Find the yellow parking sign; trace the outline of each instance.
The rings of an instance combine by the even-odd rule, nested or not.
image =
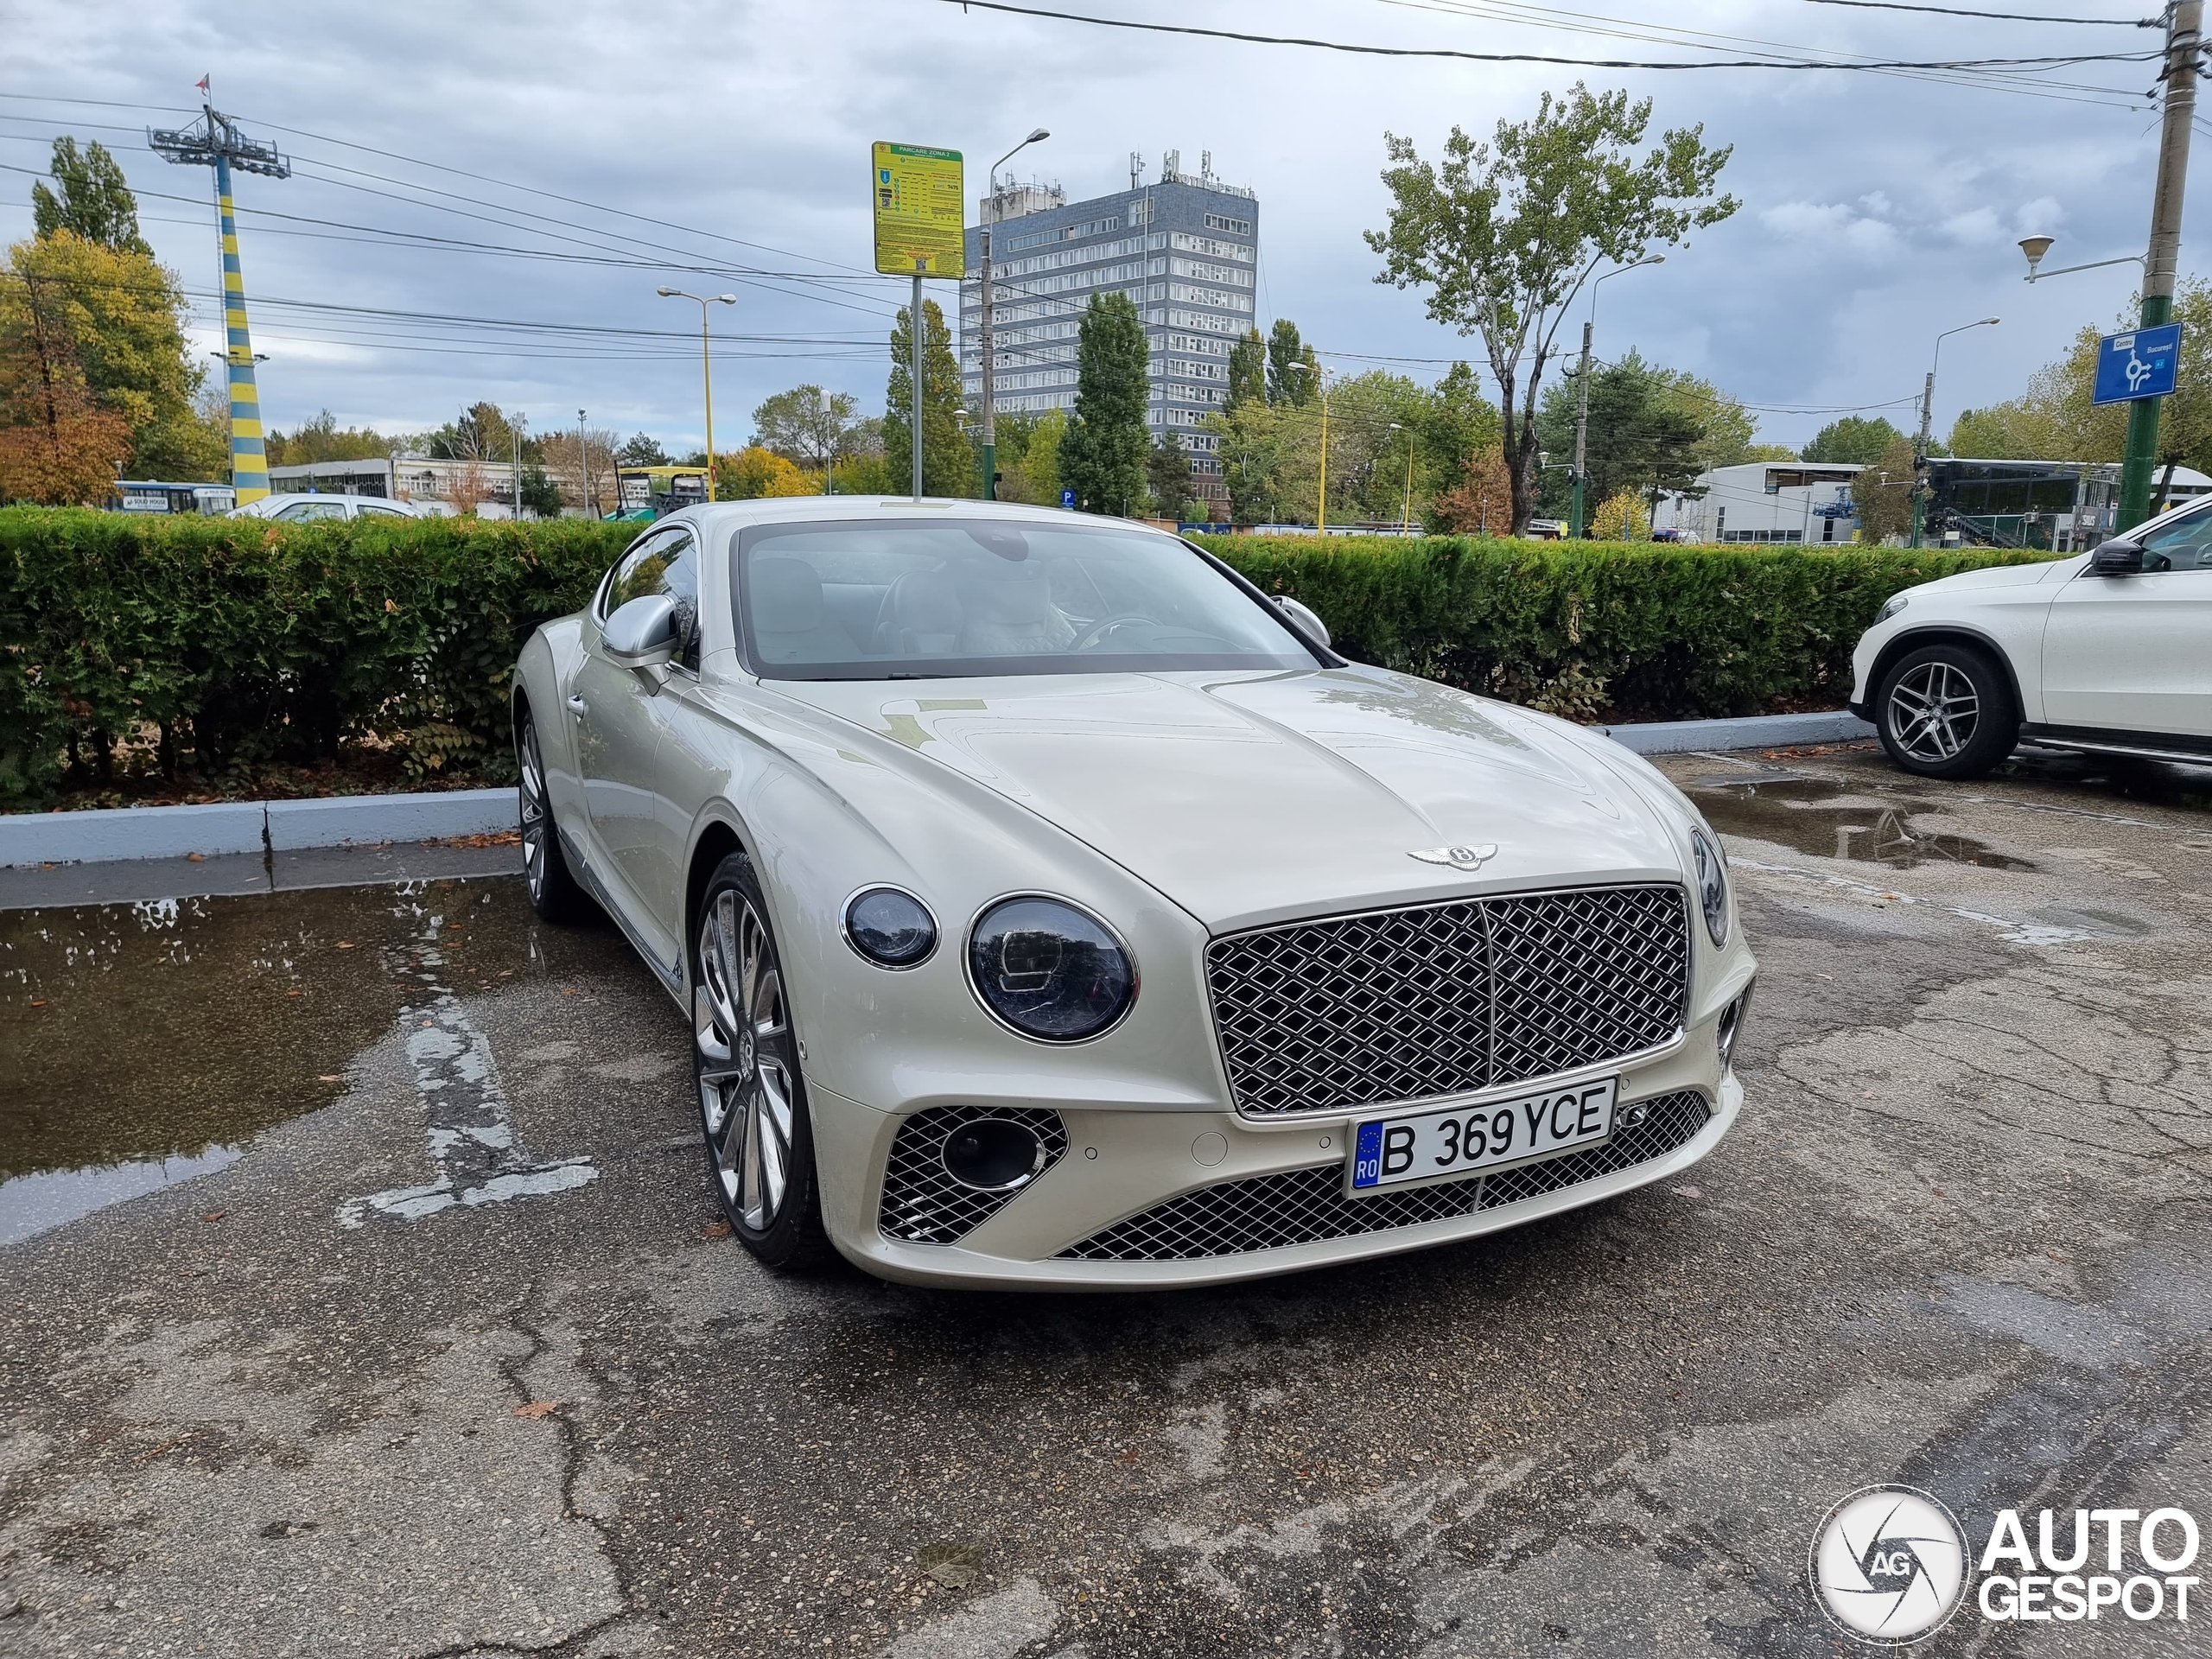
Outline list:
[[[880,273],[957,278],[964,275],[963,230],[964,213],[963,158],[958,151],[879,142],[873,145],[873,186],[875,268]]]

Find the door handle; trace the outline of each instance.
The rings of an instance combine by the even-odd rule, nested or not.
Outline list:
[[[568,707],[577,718],[582,719],[588,715],[588,703],[580,696],[571,694],[566,700]]]

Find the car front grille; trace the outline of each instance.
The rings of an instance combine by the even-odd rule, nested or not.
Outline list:
[[[1611,1141],[1599,1147],[1452,1183],[1347,1198],[1343,1161],[1220,1183],[1189,1192],[1110,1226],[1059,1252],[1059,1258],[1100,1261],[1168,1261],[1231,1255],[1357,1236],[1494,1210],[1662,1157],[1687,1144],[1709,1120],[1704,1096],[1685,1090],[1622,1108],[1624,1121]],[[1641,1108],[1640,1120],[1626,1122]]]
[[[1000,1211],[1027,1186],[1008,1191],[978,1191],[955,1180],[944,1167],[941,1154],[944,1141],[955,1128],[982,1119],[1000,1118],[1023,1124],[1038,1135],[1046,1156],[1039,1178],[1058,1162],[1068,1150],[1068,1138],[1059,1114],[1051,1109],[951,1106],[925,1109],[906,1118],[895,1135],[887,1160],[878,1221],[884,1236],[905,1243],[954,1244]]]
[[[1459,1095],[1563,1072],[1664,1046],[1681,1032],[1687,1002],[1690,940],[1683,889],[1669,884],[1581,888],[1464,900],[1297,923],[1228,936],[1210,944],[1205,962],[1217,1031],[1238,1111],[1254,1116],[1331,1112]]]

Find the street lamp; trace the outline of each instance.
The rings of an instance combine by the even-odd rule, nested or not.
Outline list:
[[[1574,454],[1570,474],[1572,487],[1569,537],[1579,540],[1584,534],[1586,505],[1585,474],[1587,418],[1587,395],[1591,367],[1597,288],[1605,280],[1640,267],[1664,264],[1664,255],[1652,254],[1596,277],[1590,285],[1591,299],[1584,329],[1578,391],[1578,411]]]
[[[2030,283],[2052,276],[2130,263],[2144,265],[2146,258],[2142,255],[2129,255],[2045,271],[2040,270],[2041,262],[2056,240],[2048,235],[2035,235],[2020,239],[2018,245],[2026,257],[2029,269],[2024,280]]]
[[[1915,454],[1914,507],[1910,545],[1916,549],[1923,545],[1926,486],[1925,475],[1930,433],[1933,389],[1942,341],[1951,335],[1981,327],[1997,325],[2001,320],[1993,315],[1940,333],[1936,339],[1930,369],[1924,382],[1923,405]]]
[[[661,297],[683,297],[699,303],[702,308],[702,381],[704,397],[706,432],[706,499],[710,502],[715,500],[715,460],[712,429],[710,353],[707,307],[715,302],[734,305],[737,302],[734,293],[709,297],[696,296],[672,287],[662,286],[656,290]]]
[[[1402,523],[1402,531],[1410,532],[1410,499],[1415,436],[1411,429],[1397,423],[1389,423],[1389,430],[1406,432],[1408,445],[1406,484]]]
[[[988,222],[980,228],[981,256],[979,336],[982,357],[981,401],[981,458],[983,499],[996,500],[995,397],[995,351],[993,321],[992,227]],[[1051,137],[1047,130],[1039,127],[992,164],[988,175],[989,196],[995,200],[997,169],[1021,149]],[[919,307],[916,306],[916,328],[919,327]]]

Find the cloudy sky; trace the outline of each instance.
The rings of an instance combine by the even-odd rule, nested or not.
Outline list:
[[[109,143],[142,195],[145,233],[213,323],[217,264],[207,176],[150,154],[142,130],[196,114],[195,79],[212,73],[217,105],[293,158],[293,178],[241,181],[242,254],[269,419],[282,429],[327,406],[344,423],[422,430],[480,397],[525,412],[540,430],[575,418],[696,446],[700,430],[696,307],[654,296],[660,283],[740,297],[715,313],[717,446],[741,439],[761,396],[807,380],[848,391],[880,411],[899,282],[868,276],[868,143],[882,137],[965,151],[973,200],[988,161],[1039,124],[1054,135],[1020,162],[1080,198],[1126,187],[1133,149],[1155,177],[1166,149],[1256,191],[1262,207],[1261,311],[1291,317],[1344,368],[1389,357],[1425,379],[1478,346],[1426,320],[1419,295],[1378,286],[1360,231],[1384,223],[1383,132],[1406,134],[1433,156],[1453,123],[1483,133],[1578,79],[1655,99],[1654,128],[1698,124],[1735,153],[1722,181],[1744,204],[1736,217],[1603,291],[1598,347],[1698,372],[1759,409],[1763,437],[1800,442],[1840,409],[1878,406],[1907,426],[1936,333],[1990,314],[2004,321],[1945,345],[1936,410],[1939,434],[1960,408],[2012,397],[2082,322],[2113,319],[2136,281],[2132,265],[2025,286],[2019,236],[2055,234],[2054,266],[2142,250],[2157,136],[2144,62],[2115,61],[1991,76],[1720,69],[1688,73],[1386,58],[1093,28],[920,0],[587,0],[249,7],[207,0],[0,0],[0,237],[29,234],[29,177],[60,132]],[[1370,44],[1680,62],[1776,53],[1823,60],[2014,58],[2151,50],[2152,30],[1942,16],[1797,0],[1605,0],[1595,15],[1472,0],[1039,0],[1070,12]],[[2127,21],[2148,13],[2121,0],[1933,0],[1929,3]]]

